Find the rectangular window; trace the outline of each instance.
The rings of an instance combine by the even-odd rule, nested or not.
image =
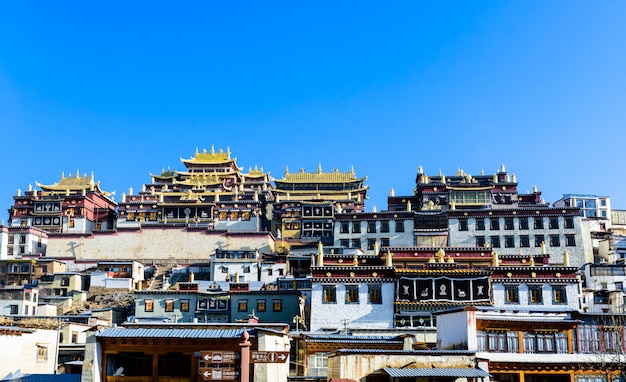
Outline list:
[[[369,250],[373,250],[375,245],[376,239],[372,238],[368,238],[370,239],[367,239],[367,249]]]
[[[514,219],[512,218],[505,218],[505,230],[514,230]]]
[[[70,281],[69,277],[62,277],[61,280],[61,286],[69,286],[70,282],[68,281]]]
[[[507,248],[511,248],[515,247],[515,245],[514,236],[505,236],[505,247]]]
[[[395,224],[395,232],[404,232],[404,221],[396,221]]]
[[[382,304],[382,300],[381,285],[379,284],[372,284],[368,285],[368,302],[372,304]]]
[[[47,347],[37,345],[37,362],[44,362],[48,360],[48,351]]]
[[[272,268],[268,268],[267,270],[268,276],[272,276],[273,274],[273,270]]]
[[[342,222],[340,226],[340,233],[349,233],[349,223],[345,222]]]
[[[273,299],[272,302],[273,308],[273,312],[282,312],[282,300],[280,299]]]
[[[384,221],[379,222],[381,223],[380,228],[381,226],[381,232],[386,233],[386,232],[390,232],[389,225],[389,221],[384,220]]]
[[[328,304],[332,304],[336,303],[336,286],[334,285],[323,285],[323,303]]]
[[[376,233],[376,222],[374,221],[369,221],[367,224],[367,232],[370,233]]]
[[[145,312],[153,312],[154,310],[154,300],[152,299],[146,299],[144,302],[144,308]]]
[[[490,237],[491,247],[495,248],[499,248],[500,246],[500,237],[498,236],[492,236]]]
[[[258,299],[257,302],[257,306],[256,308],[257,312],[265,312],[266,310],[266,300],[264,299]]]
[[[505,285],[506,301],[506,303],[519,303],[519,290],[518,285]]]
[[[481,230],[479,231],[485,230],[485,223],[484,219],[477,219],[476,222],[476,230]]]
[[[184,312],[188,312],[189,310],[189,299],[181,299],[180,302],[180,310]]]
[[[615,286],[615,290],[619,291],[623,291],[623,282],[617,282],[617,280],[614,284]]]
[[[529,291],[529,302],[533,304],[543,304],[542,287],[539,285],[529,285],[528,289]]]
[[[552,287],[553,291],[553,303],[556,304],[565,304],[567,303],[566,294],[566,290],[565,286],[560,285],[556,285]]]
[[[351,240],[352,244],[351,248],[361,248],[361,240],[359,239],[353,239]]]
[[[542,229],[544,228],[543,223],[543,218],[537,217],[535,218],[534,219],[534,228],[537,229]]]
[[[241,312],[247,312],[248,310],[248,303],[247,299],[242,299],[238,301],[238,311]]]
[[[545,241],[544,235],[536,235],[534,236],[535,242],[535,247],[541,247],[542,245]]]
[[[574,228],[574,218],[572,217],[566,217],[565,220],[565,228],[570,229]]]
[[[519,229],[522,230],[528,230],[529,228],[528,218],[520,218],[519,221]]]
[[[559,235],[550,235],[550,246],[553,247],[559,247],[560,245],[560,239]]]
[[[360,233],[361,231],[361,227],[360,222],[353,222],[352,231],[354,233]]]
[[[530,247],[530,243],[529,236],[527,235],[523,235],[521,236],[520,237],[520,247]]]
[[[468,229],[468,223],[466,219],[460,219],[459,222],[459,231],[467,231]]]
[[[165,311],[168,312],[173,312],[174,310],[174,299],[166,299],[165,302]]]
[[[13,315],[17,315],[19,311],[18,309],[18,305],[16,305],[12,304],[11,306],[10,304],[10,314]]]
[[[557,217],[551,217],[549,220],[549,228],[552,229],[559,229],[559,218]]]
[[[569,234],[565,236],[566,240],[566,246],[576,246],[576,244],[575,235],[574,235]]]
[[[485,237],[483,236],[476,236],[476,246],[480,247],[484,247],[486,243]]]
[[[348,248],[349,246],[349,239],[340,239],[340,245],[341,247]]]
[[[345,302],[348,303],[358,303],[359,301],[358,285],[346,285],[346,298]]]
[[[493,230],[498,230],[500,229],[499,218],[490,218],[490,229]]]

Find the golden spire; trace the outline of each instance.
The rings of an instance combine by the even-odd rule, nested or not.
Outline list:
[[[357,253],[355,253],[353,259],[353,264],[354,266],[358,266],[359,263]]]
[[[530,266],[535,266],[535,262],[534,258],[532,254],[530,254],[530,258],[529,260]]]
[[[389,267],[393,266],[392,259],[392,255],[390,250],[388,247],[386,257],[386,266]]]
[[[566,266],[570,266],[570,260],[569,256],[570,256],[567,250],[565,250],[565,252],[563,254],[563,265]]]
[[[318,258],[317,265],[319,266],[323,266],[324,261],[323,252],[323,245],[321,241],[319,241],[318,244]]]
[[[494,249],[492,252],[492,266],[496,267],[500,265],[499,257],[498,252]]]

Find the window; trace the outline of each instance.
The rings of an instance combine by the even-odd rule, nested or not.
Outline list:
[[[360,222],[353,222],[352,232],[355,233],[360,233],[361,231]]]
[[[486,243],[485,236],[476,236],[476,246],[480,247],[484,247]]]
[[[389,247],[390,245],[390,239],[388,238],[382,238],[380,239],[381,241],[381,247]]]
[[[336,303],[336,286],[334,285],[323,285],[323,303],[329,304],[332,303]]]
[[[508,303],[519,303],[519,290],[518,285],[505,285],[505,294],[506,292],[505,298],[505,302]]]
[[[560,245],[560,239],[559,235],[550,235],[550,246],[553,247],[559,247]]]
[[[479,351],[500,352],[519,353],[519,341],[518,332],[510,332],[506,330],[491,330],[487,331],[477,331],[478,349]]]
[[[514,236],[505,236],[505,247],[507,248],[511,248],[515,247],[515,245]]]
[[[26,242],[26,236],[20,236],[19,241],[20,244],[25,244]]]
[[[346,285],[346,297],[345,302],[348,303],[358,303],[359,301],[358,285]]]
[[[396,221],[395,224],[395,232],[404,232],[404,221]]]
[[[259,299],[258,301],[257,299],[257,304],[256,308],[257,312],[265,312],[266,310],[266,300],[264,299]]]
[[[247,299],[242,299],[238,301],[238,311],[241,312],[247,312],[248,310],[248,303]]]
[[[495,248],[499,248],[500,246],[500,237],[498,236],[492,236],[490,237],[491,247]]]
[[[543,242],[545,242],[544,235],[536,235],[534,236],[535,240],[535,247],[541,247]]]
[[[499,230],[500,228],[499,219],[497,218],[491,218],[490,221],[490,229],[493,230]]]
[[[543,219],[538,217],[539,218],[534,218],[534,228],[537,229],[542,229],[544,228],[543,223]]]
[[[559,285],[557,285],[552,287],[553,291],[553,303],[556,304],[563,304],[567,303],[566,294],[566,290],[565,286]]]
[[[522,230],[528,230],[529,227],[528,218],[520,218],[519,221],[519,229]]]
[[[375,233],[376,231],[376,222],[374,221],[369,221],[367,224],[367,232],[370,233]]]
[[[166,299],[165,302],[165,311],[168,312],[173,312],[174,310],[174,299]]]
[[[576,246],[576,244],[575,235],[569,234],[567,235],[565,235],[566,242],[566,246]]]
[[[607,291],[601,291],[597,292],[594,292],[594,303],[597,304],[608,304],[609,302],[609,295]]]
[[[623,291],[623,282],[617,282],[617,280],[614,284],[615,286],[615,290],[619,291]]]
[[[565,228],[572,229],[570,228],[574,228],[574,221],[573,217],[566,217],[565,220]]]
[[[485,230],[485,223],[484,219],[477,219],[476,222],[476,230]]]
[[[551,217],[549,220],[549,228],[552,229],[559,229],[559,218],[557,217]]]
[[[327,369],[328,353],[318,352],[316,353],[308,356],[308,364],[309,370],[322,369]],[[317,373],[321,373],[318,370]]]
[[[361,248],[361,240],[359,239],[352,239],[352,244],[351,248]]]
[[[543,304],[542,287],[539,285],[530,285],[528,286],[529,294],[529,302],[533,304]]]
[[[340,245],[341,247],[348,248],[349,246],[349,239],[340,239]]]
[[[523,235],[521,236],[520,237],[520,247],[530,247],[529,235]]]
[[[154,300],[152,299],[146,299],[144,302],[144,308],[145,312],[153,312],[154,310]]]
[[[273,269],[272,268],[268,268],[267,271],[268,276],[272,276],[273,272]]]
[[[180,302],[180,310],[184,312],[188,312],[189,310],[189,299],[181,299]]]
[[[44,362],[48,360],[48,351],[47,347],[43,346],[37,345],[37,362]]]
[[[250,265],[246,265],[244,266],[243,267],[243,273],[249,273],[251,272],[251,268]]]
[[[467,231],[468,229],[468,223],[466,219],[460,219],[459,222],[459,231]]]
[[[11,305],[10,306],[10,314],[13,315],[17,315],[18,313],[18,305],[13,304]]]
[[[349,223],[345,222],[342,222],[340,226],[340,233],[349,233]]]
[[[369,250],[373,250],[375,245],[376,239],[372,238],[368,238],[370,239],[367,239],[367,249]]]
[[[514,222],[513,218],[505,218],[505,230],[514,230]]]
[[[385,232],[383,233],[389,232],[389,221],[388,221],[384,220],[386,221],[381,221],[381,232]]]
[[[372,284],[368,285],[368,302],[372,304],[382,304],[382,300],[381,285],[379,284]]]
[[[273,312],[282,312],[282,300],[280,299],[274,299],[272,300]]]

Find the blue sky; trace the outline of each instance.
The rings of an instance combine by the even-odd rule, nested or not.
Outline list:
[[[493,173],[504,163],[508,172],[516,174],[522,193],[537,186],[547,201],[553,202],[566,193],[610,195],[614,208],[626,209],[624,154],[626,138],[626,1],[486,1],[328,2],[324,1],[228,2],[189,1],[181,2],[50,2],[8,1],[0,3],[0,146],[5,170],[0,185],[0,219],[9,220],[7,211],[18,188],[26,189],[30,183],[54,184],[63,173],[93,173],[103,189],[117,192],[116,201],[130,186],[136,190],[161,168],[184,169],[180,157],[189,158],[197,148],[230,148],[241,168],[261,167],[282,179],[285,169],[315,171],[319,162],[324,170],[354,171],[370,186],[367,208],[384,209],[390,188],[398,195],[412,194],[418,165],[431,174],[454,174],[459,167],[470,174]]]

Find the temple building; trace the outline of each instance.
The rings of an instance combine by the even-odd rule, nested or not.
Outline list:
[[[36,190],[30,185],[23,195],[20,189],[14,197],[14,204],[10,210],[10,226],[34,227],[50,233],[90,233],[94,231],[111,230],[115,228],[117,203],[113,199],[114,193],[103,191],[100,187],[99,182],[94,182],[94,174],[81,176],[77,170],[76,176],[62,174],[61,178],[56,184],[46,185],[36,182],[41,191]]]
[[[118,226],[123,227],[134,227],[142,225],[182,224],[203,227],[207,229],[241,231],[258,231],[265,230],[268,221],[267,202],[272,200],[270,175],[261,169],[250,169],[248,173],[244,173],[231,156],[230,150],[225,151],[212,148],[210,152],[197,150],[192,158],[180,160],[186,168],[184,172],[164,168],[160,174],[150,174],[152,183],[143,185],[141,191],[135,195],[131,187],[128,194],[123,194],[119,209]]]
[[[316,172],[305,172],[304,168],[297,173],[290,173],[287,168],[283,179],[275,180],[275,201],[273,205],[272,231],[279,238],[295,244],[299,242],[307,243],[321,241],[327,244],[333,244],[333,237],[335,214],[343,212],[363,212],[368,187],[363,184],[367,178],[357,178],[353,168],[348,172],[341,172],[337,169],[331,172],[323,172],[320,164]]]

